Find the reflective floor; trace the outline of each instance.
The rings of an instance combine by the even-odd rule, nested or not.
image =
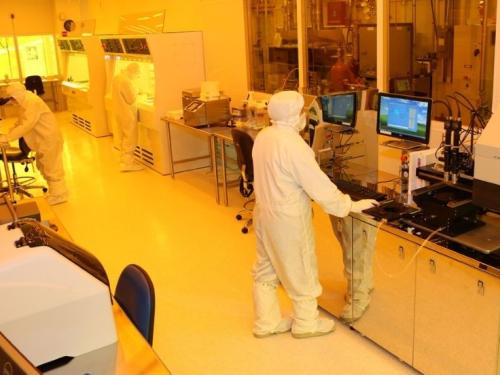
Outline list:
[[[119,153],[113,149],[110,137],[96,139],[68,123],[69,115],[61,112],[58,118],[65,137],[65,154],[64,159],[70,195],[70,202],[54,207],[56,213],[76,242],[96,255],[104,265],[114,288],[120,272],[128,263],[137,263],[148,271],[156,287],[156,312],[154,348],[169,368],[175,374],[402,374],[414,372],[400,361],[350,329],[338,323],[336,332],[332,335],[305,340],[296,340],[287,334],[261,340],[256,339],[251,335],[252,317],[251,280],[250,270],[254,259],[255,238],[252,230],[247,236],[240,233],[240,225],[234,218],[242,202],[235,189],[230,189],[230,207],[219,206],[215,202],[212,181],[208,172],[203,171],[178,174],[175,180],[148,169],[131,173],[120,173],[118,163]],[[326,216],[317,210],[317,236],[333,236]],[[291,313],[290,302],[281,294],[282,305],[285,313]]]

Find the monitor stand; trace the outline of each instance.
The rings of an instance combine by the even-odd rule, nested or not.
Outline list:
[[[427,146],[423,144],[406,140],[393,140],[383,143],[384,146],[397,149],[403,150],[405,151],[419,149],[423,149],[427,148]]]

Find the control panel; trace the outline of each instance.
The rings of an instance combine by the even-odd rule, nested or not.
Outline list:
[[[126,53],[133,54],[150,55],[150,51],[147,42],[145,38],[124,38],[122,40],[125,50]]]

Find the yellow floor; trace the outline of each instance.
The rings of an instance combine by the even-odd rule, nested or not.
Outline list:
[[[253,232],[247,235],[240,234],[240,224],[233,219],[241,203],[236,190],[232,188],[229,208],[215,204],[212,184],[207,172],[193,172],[177,175],[175,180],[150,170],[122,174],[118,170],[118,152],[112,148],[111,137],[97,139],[69,124],[67,114],[61,113],[58,118],[65,137],[65,165],[68,185],[71,193],[69,202],[55,207],[56,214],[77,243],[93,253],[100,259],[107,271],[114,289],[119,273],[128,263],[137,263],[149,272],[156,288],[156,312],[154,348],[174,374],[397,374],[414,373],[410,368],[366,339],[339,323],[335,333],[328,336],[305,340],[295,340],[288,334],[261,340],[256,339],[251,335],[252,317],[251,280],[250,270],[254,259],[255,238]],[[290,303],[281,294],[284,310],[290,312]]]

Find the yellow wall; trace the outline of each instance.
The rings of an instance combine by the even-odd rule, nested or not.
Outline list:
[[[13,29],[10,14],[15,14],[14,23],[15,33],[18,35],[43,34],[52,34],[54,31],[54,0],[0,0],[0,35],[13,35]]]
[[[204,39],[205,63],[207,79],[220,81],[222,90],[233,99],[233,105],[239,105],[246,95],[247,89],[247,66],[243,0],[124,0],[120,1],[112,0],[54,0],[56,17],[62,14],[73,17],[76,21],[87,20],[95,20],[95,34],[114,34],[118,33],[119,16],[124,15],[152,11],[165,10],[165,24],[164,31],[169,32],[202,30]],[[56,19],[57,29],[62,30],[62,21]],[[75,3],[81,3],[80,7],[75,7]]]

